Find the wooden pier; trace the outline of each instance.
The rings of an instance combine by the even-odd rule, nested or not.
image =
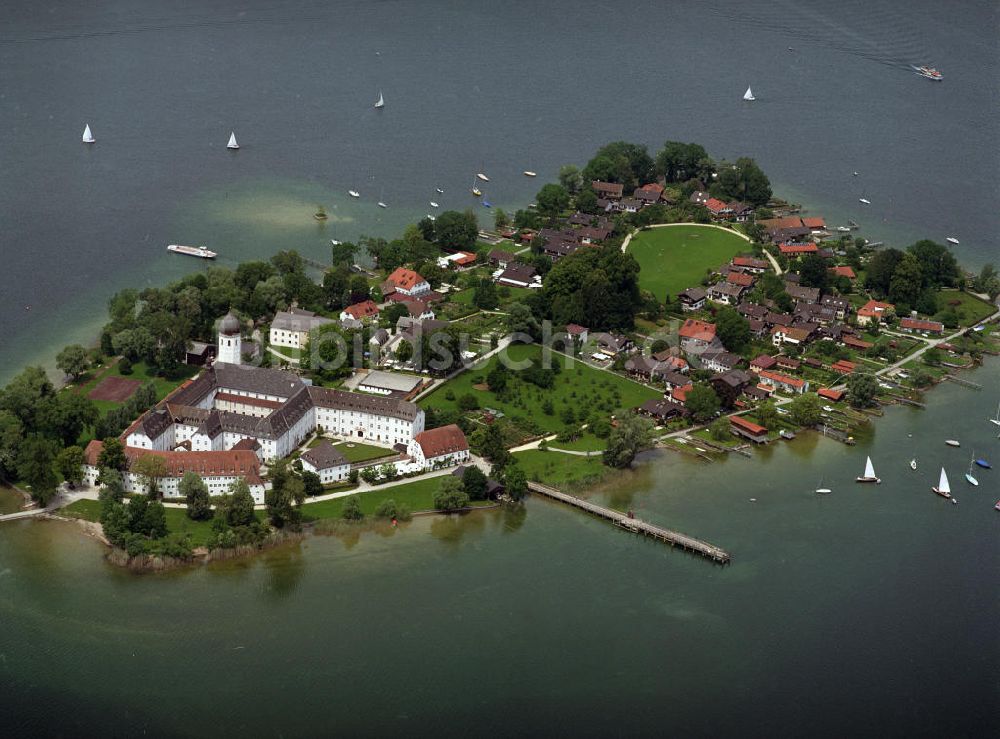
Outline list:
[[[949,373],[944,375],[941,379],[946,380],[971,389],[982,390],[983,386],[980,384],[957,376]]]
[[[610,521],[620,528],[630,532],[651,537],[668,544],[705,557],[719,564],[728,564],[732,560],[729,553],[711,544],[687,535],[657,526],[571,495],[537,482],[528,482],[528,488],[533,492],[560,501],[587,512],[597,517]]]

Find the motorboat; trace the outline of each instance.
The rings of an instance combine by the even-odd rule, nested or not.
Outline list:
[[[945,239],[948,243],[955,245],[959,245],[961,243],[960,242],[957,238],[950,236]]]
[[[941,72],[935,68],[924,65],[922,66],[914,66],[913,68],[915,72],[921,76],[934,81],[943,81],[943,76]]]
[[[430,201],[430,205],[434,208],[438,208],[439,206],[439,204],[438,203],[434,201]]]
[[[354,190],[349,190],[348,193],[352,198],[360,198],[360,194],[358,191]]]
[[[992,465],[985,459],[981,458],[977,458],[974,463],[981,468],[986,469],[992,469]]]
[[[536,177],[537,173],[533,171],[528,170],[524,170],[523,174],[528,177]]]
[[[946,445],[953,447],[960,447],[961,445],[959,441],[954,439],[949,439],[945,441]]]

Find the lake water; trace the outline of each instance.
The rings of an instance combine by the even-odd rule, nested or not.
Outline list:
[[[973,491],[962,478],[972,451],[1000,463],[1000,443],[986,417],[1000,379],[1000,362],[969,376],[994,389],[980,392],[946,384],[931,394],[928,410],[893,408],[854,449],[814,435],[712,465],[665,453],[595,497],[636,510],[638,516],[708,539],[733,553],[733,564],[722,568],[543,499],[530,499],[522,513],[493,511],[456,518],[424,517],[391,534],[367,533],[349,540],[322,536],[245,561],[153,576],[132,576],[102,561],[102,547],[72,524],[41,522],[6,524],[0,533],[0,673],[5,705],[0,721],[18,733],[219,735],[413,734],[610,735],[982,736],[996,728],[1000,550],[999,471],[978,471],[981,487]],[[959,505],[952,505],[930,492],[941,465],[947,465]],[[883,485],[856,485],[866,454],[872,454]],[[812,492],[821,482],[834,490],[828,497]],[[964,443],[957,451],[942,444],[953,436]]]
[[[974,2],[951,7],[924,0],[897,7],[866,2],[709,2],[630,5],[584,1],[469,3],[458,0],[365,3],[345,0],[277,4],[260,0],[165,4],[151,0],[109,5],[13,0],[0,6],[0,163],[0,254],[3,264],[0,298],[0,380],[7,379],[29,361],[49,363],[64,342],[93,339],[111,293],[126,286],[159,284],[204,265],[165,252],[168,243],[208,244],[227,265],[292,246],[317,259],[327,259],[329,238],[395,234],[428,211],[431,198],[446,208],[478,207],[468,192],[475,171],[490,173],[487,198],[505,208],[523,207],[564,162],[584,163],[598,145],[620,137],[645,143],[654,151],[667,139],[701,141],[715,157],[755,156],[781,193],[838,223],[855,218],[869,237],[904,244],[921,237],[959,236],[958,256],[971,266],[996,258],[1000,123],[992,110],[1000,82],[996,3]],[[915,76],[909,64],[939,65],[947,79],[939,84]],[[235,154],[224,149],[231,128],[244,148]],[[87,121],[99,142],[89,147],[79,142]],[[318,203],[332,216],[323,226],[311,219]],[[750,106],[740,99],[749,83],[759,99]],[[381,112],[371,107],[381,88],[388,104]],[[355,202],[345,192],[353,187],[364,196]]]

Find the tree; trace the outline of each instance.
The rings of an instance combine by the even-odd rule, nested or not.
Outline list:
[[[940,365],[944,357],[942,350],[935,346],[926,349],[923,355],[923,360],[926,365],[933,366]]]
[[[297,525],[301,517],[300,507],[305,498],[305,487],[301,479],[285,471],[280,481],[274,481],[272,472],[272,488],[265,493],[265,502],[267,511],[271,524],[278,528],[283,528],[286,524]]]
[[[240,478],[230,486],[230,495],[225,508],[225,519],[230,527],[248,526],[256,521],[253,498],[245,479]]]
[[[404,506],[397,504],[395,500],[390,498],[382,501],[376,509],[374,514],[376,518],[383,519],[395,519],[408,520],[411,516],[409,510]]]
[[[760,424],[769,429],[774,427],[778,419],[778,414],[775,404],[771,401],[764,401],[756,410],[756,415]]]
[[[575,323],[589,327],[593,331],[616,330],[632,330],[636,313],[643,305],[638,283],[639,266],[631,253],[622,253],[620,249],[610,245],[601,248],[582,249],[556,262],[546,277],[543,288],[532,296],[538,303],[538,317],[550,318],[557,326]]]
[[[897,304],[911,308],[919,302],[923,285],[923,276],[921,264],[916,256],[911,253],[905,253],[894,270],[891,278],[888,293],[889,300]]]
[[[578,193],[583,186],[583,179],[578,167],[569,163],[560,168],[558,175],[559,183],[565,190],[571,194]]]
[[[497,293],[496,287],[492,280],[488,278],[484,278],[479,280],[474,290],[473,297],[473,304],[482,309],[487,310],[494,310],[499,304],[499,299]]]
[[[652,425],[649,420],[636,415],[629,414],[620,419],[608,438],[607,447],[603,453],[603,460],[605,465],[615,468],[625,468],[630,466],[639,451],[649,447],[651,443]]]
[[[90,358],[89,354],[85,348],[78,344],[72,344],[63,348],[56,356],[56,366],[76,381],[82,375],[86,372],[90,365]]]
[[[538,340],[541,336],[541,328],[538,321],[528,307],[521,303],[514,303],[509,306],[506,321],[506,327],[509,334],[522,334],[530,338],[530,340]]]
[[[773,193],[768,179],[752,158],[740,157],[735,164],[720,166],[719,177],[711,187],[712,195],[728,200],[736,199],[754,206],[766,205]]]
[[[724,346],[730,351],[739,353],[743,351],[751,340],[751,334],[749,322],[732,307],[723,307],[716,316],[716,324],[717,336]]]
[[[36,415],[44,404],[56,393],[43,367],[27,367],[12,379],[0,393],[0,409],[6,410],[18,418],[26,430],[37,430]]]
[[[340,266],[344,266],[348,267],[354,263],[355,256],[359,250],[359,246],[352,242],[341,242],[332,245],[331,254],[331,262],[334,267]]]
[[[703,423],[713,418],[720,409],[721,402],[716,392],[711,386],[703,384],[695,384],[687,394],[684,406],[690,411],[694,420],[699,423]]]
[[[73,445],[62,449],[58,454],[56,460],[56,466],[63,479],[72,486],[82,483],[84,475],[83,470],[85,459],[83,450],[78,446]]]
[[[502,208],[494,208],[494,227],[498,232],[510,225],[510,219],[507,213]]]
[[[977,292],[987,294],[991,302],[995,302],[1000,292],[1000,277],[994,264],[988,263],[983,266],[980,272],[973,282],[973,287]]]
[[[897,266],[903,257],[903,252],[893,248],[877,251],[871,258],[867,265],[865,287],[883,296],[888,294],[891,280]]]
[[[470,465],[465,468],[462,477],[462,485],[465,492],[471,500],[483,500],[487,499],[488,481],[486,476],[476,465]]]
[[[521,501],[527,492],[527,474],[516,464],[510,464],[505,468],[503,478],[505,491],[508,496],[515,501]]]
[[[569,193],[566,188],[558,184],[550,183],[543,186],[536,196],[536,202],[538,211],[545,216],[552,218],[558,215],[568,207],[570,198]]]
[[[395,357],[399,362],[406,363],[412,359],[414,352],[413,344],[409,341],[404,339],[397,344],[395,351]]]
[[[674,141],[667,141],[656,157],[655,164],[656,172],[664,176],[666,182],[683,182],[702,175],[701,171],[705,162],[711,163],[707,153],[701,145],[693,143],[685,143]]]
[[[469,503],[469,497],[463,488],[462,481],[451,475],[443,477],[439,490],[434,493],[433,502],[435,509],[446,511],[453,511],[467,507]]]
[[[58,482],[54,469],[57,445],[52,441],[39,434],[30,434],[21,442],[18,454],[17,469],[18,475],[31,489],[31,497],[44,506],[54,497],[57,488]]]
[[[98,467],[102,469],[110,469],[119,471],[123,471],[127,465],[127,460],[122,442],[116,437],[108,437],[103,440],[102,449],[98,457]]]
[[[142,478],[147,488],[149,494],[151,498],[155,498],[159,496],[159,491],[158,487],[160,479],[167,475],[167,466],[163,457],[153,454],[144,454],[136,459],[131,466],[131,471]]]
[[[345,498],[342,509],[341,515],[343,519],[351,521],[358,521],[364,518],[364,514],[361,508],[359,496],[356,494]]]
[[[189,470],[183,476],[178,487],[179,494],[185,498],[188,518],[195,520],[209,520],[213,515],[208,487],[199,475],[193,471]]]
[[[830,281],[830,275],[826,259],[816,254],[808,254],[802,258],[799,269],[800,281],[800,286],[819,288],[821,292],[826,292]]]
[[[97,409],[93,402],[84,395],[72,392],[65,392],[48,398],[41,402],[36,411],[37,428],[48,435],[61,440],[63,445],[70,445],[75,443],[85,427],[93,425],[99,417]]]
[[[722,416],[713,421],[709,428],[710,434],[713,439],[717,441],[724,441],[730,438],[730,422],[728,417]]]
[[[800,426],[807,427],[815,426],[821,419],[822,407],[821,402],[818,396],[814,394],[803,394],[798,396],[788,404],[789,416],[792,422]]]
[[[471,393],[464,393],[458,400],[458,407],[464,411],[469,411],[477,409],[480,407],[480,403],[475,395]]]
[[[498,394],[503,392],[508,385],[509,372],[502,362],[497,362],[496,364],[487,375],[486,382],[491,392]]]
[[[475,216],[470,209],[464,212],[452,211],[445,211],[437,217],[434,226],[436,242],[439,246],[454,249],[470,251],[474,248],[478,234],[478,224]]]
[[[875,404],[875,400],[879,389],[878,381],[874,375],[863,373],[856,373],[849,376],[847,380],[847,392],[850,404],[854,407],[859,408],[869,407]]]
[[[305,469],[301,474],[301,479],[303,484],[306,497],[314,497],[323,494],[323,486],[320,476],[314,472]]]
[[[496,422],[488,425],[483,433],[480,449],[482,456],[491,462],[494,467],[501,468],[506,465],[510,458],[510,454],[505,445],[500,427]]]
[[[639,185],[648,181],[653,173],[653,161],[645,146],[624,141],[616,141],[601,147],[587,164],[582,173],[582,177],[585,182],[600,180],[624,184],[625,191],[630,191]]]
[[[961,271],[954,256],[946,246],[930,240],[925,239],[916,242],[907,249],[907,253],[912,255],[917,259],[926,284],[936,288],[954,286],[961,275]]]

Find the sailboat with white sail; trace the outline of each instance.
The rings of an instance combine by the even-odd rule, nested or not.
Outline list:
[[[227,149],[236,150],[240,149],[240,147],[235,136],[235,132],[231,132],[229,140],[227,144]]]
[[[995,417],[989,419],[991,423],[997,426],[1000,426],[1000,402],[998,402],[997,412]]]
[[[979,481],[972,474],[974,466],[976,462],[975,452],[973,450],[973,455],[970,461],[969,467],[965,475],[965,478],[968,483],[976,487],[980,486],[979,485]]]
[[[90,144],[97,142],[93,135],[90,128],[89,124],[85,124],[85,129],[82,135],[82,142]]]
[[[378,98],[374,105],[374,108],[379,109],[384,108],[385,104],[384,98],[381,90],[380,89]]]
[[[752,92],[751,88],[749,85],[743,97],[743,101],[753,101],[756,99]]]
[[[482,195],[482,191],[479,188],[477,183],[475,179],[474,179],[472,187],[471,192],[474,196],[478,197]]]
[[[873,464],[869,455],[866,459],[866,464],[864,474],[856,478],[856,481],[860,483],[873,483],[880,484],[881,480],[876,476]]]
[[[831,494],[832,490],[824,486],[823,482],[823,478],[821,478],[819,485],[815,491],[815,493],[820,494]]]
[[[933,492],[945,498],[952,499],[949,481],[944,467],[942,467],[939,482],[937,486],[932,487]]]

